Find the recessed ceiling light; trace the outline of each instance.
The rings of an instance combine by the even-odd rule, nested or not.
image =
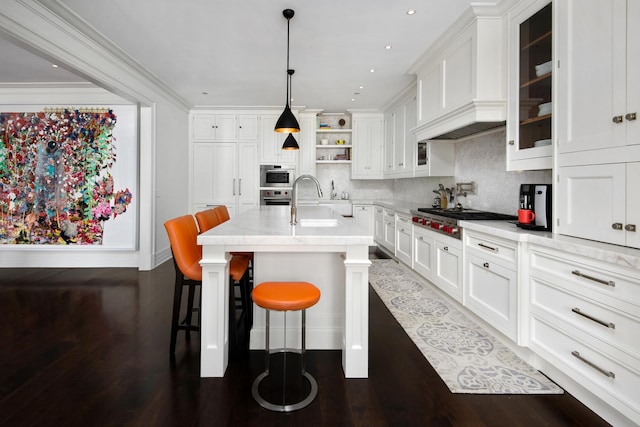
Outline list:
[[[364,89],[364,86],[359,86],[359,89]]]
[[[374,70],[373,68],[369,70],[371,72],[369,73],[374,73],[375,72],[375,68]]]
[[[355,98],[352,98],[351,101],[354,102],[355,100]]]
[[[52,64],[53,69],[54,68],[58,68],[58,65],[56,64]]]
[[[409,15],[413,15],[417,12],[415,10],[411,9],[406,12],[408,16]]]
[[[387,45],[386,44],[385,49],[388,50],[392,49],[392,46],[391,45]]]

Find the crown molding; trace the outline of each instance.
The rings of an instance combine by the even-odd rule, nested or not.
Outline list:
[[[147,69],[117,46],[59,0],[18,0],[4,3],[0,11],[0,30],[13,41],[40,56],[51,60],[64,66],[88,81],[133,102],[145,105],[151,105],[161,97],[186,110],[191,107],[188,102]]]

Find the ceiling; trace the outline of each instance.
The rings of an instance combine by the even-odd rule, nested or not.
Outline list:
[[[296,11],[290,23],[290,67],[296,70],[292,82],[293,105],[335,111],[350,109],[380,109],[414,81],[414,77],[406,72],[439,36],[468,8],[473,0],[306,0],[298,2],[278,0],[156,0],[152,2],[137,0],[88,1],[84,0],[56,0],[70,9],[69,16],[85,21],[170,87],[192,107],[215,106],[233,107],[254,106],[282,106],[286,97],[286,54],[287,22],[281,11],[289,7]],[[85,81],[73,73],[73,63],[53,68],[49,59],[32,48],[24,49],[0,39],[0,83],[67,83]],[[408,16],[410,8],[417,13]]]

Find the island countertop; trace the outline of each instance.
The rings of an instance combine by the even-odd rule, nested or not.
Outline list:
[[[310,281],[322,291],[320,301],[306,314],[306,349],[317,350],[341,350],[345,378],[368,378],[368,292],[369,246],[375,245],[373,237],[367,230],[356,225],[352,218],[344,218],[326,206],[298,206],[298,225],[290,225],[290,206],[259,206],[234,217],[198,236],[198,244],[202,246],[201,331],[201,377],[220,377],[224,375],[228,362],[229,343],[228,338],[230,297],[229,266],[233,251],[253,253],[253,279],[256,284],[266,281]],[[254,305],[253,325],[250,332],[250,349],[264,348],[266,329],[264,310]],[[270,332],[271,342],[277,349],[284,346],[284,320],[276,316],[271,323]],[[298,349],[297,333],[285,341]]]
[[[329,207],[319,206],[298,206],[298,224],[294,226],[290,224],[290,206],[260,206],[241,214],[226,222],[198,236],[198,245],[289,245],[296,246],[312,244],[317,245],[374,245],[373,236],[363,229],[357,226],[353,220],[335,213]],[[305,226],[301,224],[305,221],[315,219],[322,221],[336,221],[336,226]]]

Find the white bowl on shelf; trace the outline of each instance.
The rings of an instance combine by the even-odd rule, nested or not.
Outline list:
[[[536,74],[537,77],[550,73],[552,70],[552,61],[549,61],[535,66]]]
[[[534,142],[534,147],[542,147],[551,145],[552,141],[551,139],[542,139],[544,140],[539,140]]]

